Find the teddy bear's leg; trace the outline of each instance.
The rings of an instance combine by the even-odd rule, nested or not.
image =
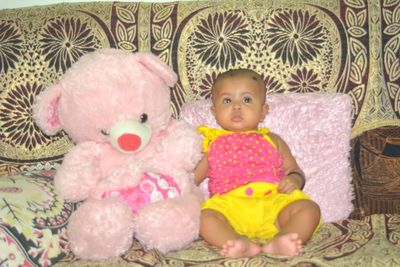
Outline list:
[[[140,242],[148,248],[155,248],[164,253],[172,250],[176,250],[181,248],[198,238],[199,231],[200,211],[200,204],[199,197],[194,194],[186,194],[186,195],[179,197],[156,202],[146,205],[140,209],[135,219],[135,236]]]
[[[84,202],[71,217],[67,230],[68,238],[71,244],[71,248],[74,254],[79,258],[92,259],[103,259],[120,255],[130,248],[133,238],[133,215],[129,207],[123,202],[116,198],[108,198],[103,200],[97,199],[91,199]]]

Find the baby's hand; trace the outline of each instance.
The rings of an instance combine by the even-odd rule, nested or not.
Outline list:
[[[280,193],[284,193],[288,194],[292,192],[293,190],[297,189],[301,190],[303,183],[301,178],[298,174],[294,173],[293,174],[287,175],[284,177],[282,179],[279,183],[278,186],[278,192]]]

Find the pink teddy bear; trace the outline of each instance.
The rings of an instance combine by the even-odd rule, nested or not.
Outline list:
[[[41,93],[38,97],[34,109],[35,120],[47,135],[53,135],[63,129],[73,140],[76,144],[65,157],[54,178],[56,188],[63,198],[72,201],[84,201],[71,216],[68,227],[68,236],[73,253],[80,258],[93,259],[103,259],[120,255],[130,248],[134,236],[147,248],[155,248],[165,253],[183,247],[198,237],[200,212],[201,194],[194,185],[193,171],[201,155],[201,141],[195,129],[185,123],[171,118],[170,95],[170,87],[176,83],[177,76],[165,63],[151,53],[133,53],[112,49],[104,49],[84,56],[68,70],[60,81]]]

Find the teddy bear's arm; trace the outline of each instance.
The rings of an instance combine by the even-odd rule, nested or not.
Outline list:
[[[73,201],[80,201],[86,199],[92,190],[101,178],[101,170],[98,163],[99,147],[95,142],[85,142],[75,145],[66,155],[60,168],[58,169],[54,179],[55,186],[63,198]]]
[[[201,138],[194,127],[182,121],[172,120],[168,129],[168,135],[164,137],[160,143],[159,151],[162,152],[158,154],[162,157],[164,156],[164,160],[166,160],[167,164],[171,164],[180,169],[183,169],[189,172],[193,172],[195,167],[196,167],[202,156],[201,149]]]

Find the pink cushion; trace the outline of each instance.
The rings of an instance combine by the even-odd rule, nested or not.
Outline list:
[[[353,208],[351,201],[353,197],[353,188],[351,184],[351,174],[349,158],[351,131],[351,113],[352,107],[350,95],[336,93],[287,93],[283,94],[273,94],[267,95],[267,102],[270,108],[266,118],[262,125],[269,128],[281,136],[288,144],[298,163],[305,173],[306,177],[306,185],[304,190],[315,201],[320,205],[324,222],[330,222],[347,218]],[[201,100],[184,104],[181,110],[181,118],[195,126],[203,125],[218,127],[210,111],[211,100]]]

